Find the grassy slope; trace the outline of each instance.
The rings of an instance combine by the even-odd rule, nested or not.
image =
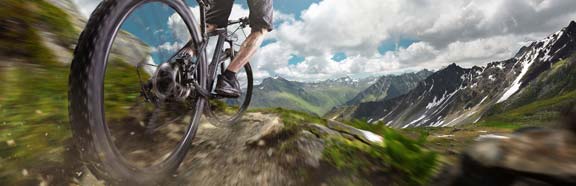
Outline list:
[[[397,131],[388,127],[381,123],[375,125],[360,121],[354,121],[347,124],[357,128],[370,131],[383,137],[385,142],[380,145],[369,145],[358,140],[354,140],[344,137],[324,136],[326,144],[323,154],[322,160],[338,169],[346,172],[359,179],[351,179],[348,177],[335,180],[336,184],[341,184],[364,185],[369,182],[365,179],[375,174],[386,175],[394,175],[390,181],[395,184],[402,185],[423,185],[433,176],[437,169],[438,158],[437,153],[428,150],[424,147],[426,140],[424,135],[417,140],[413,140]],[[295,131],[299,129],[306,128],[306,123],[314,123],[325,125],[327,121],[325,119],[302,112],[283,109],[281,108],[273,109],[256,109],[250,111],[278,114],[289,130]]]
[[[333,88],[327,88],[319,90],[311,90],[310,93],[316,96],[318,100],[317,105],[321,108],[320,112],[315,114],[321,115],[320,116],[325,114],[333,108],[333,107],[342,105],[352,98],[362,90],[350,87],[341,87],[337,88],[335,87]]]
[[[503,105],[496,105],[494,109],[490,112],[488,117],[482,120],[478,125],[486,126],[510,128],[517,128],[522,126],[541,125],[545,125],[560,118],[563,111],[569,109],[576,104],[576,84],[573,82],[576,77],[576,70],[574,69],[576,62],[576,53],[569,58],[562,60],[554,64],[550,70],[546,71],[538,76],[534,83],[524,88],[517,97],[519,97],[512,106],[515,106],[504,111]]]
[[[321,108],[320,107],[309,102],[300,97],[297,96],[286,92],[278,92],[276,93],[272,93],[271,98],[274,102],[275,103],[280,103],[283,107],[292,109],[301,110],[317,114],[321,112]]]
[[[550,98],[536,101],[505,112],[497,115],[491,116],[477,123],[477,125],[482,126],[500,128],[516,129],[521,127],[532,126],[538,126],[550,124],[551,121],[557,120],[561,117],[560,111],[571,105],[576,103],[576,91],[572,91]]]
[[[69,47],[77,37],[78,33],[68,20],[68,16],[65,12],[50,4],[40,0],[27,1],[7,0],[0,2],[0,18],[15,20],[18,25],[7,25],[8,31],[0,34],[0,55],[4,60],[0,66],[0,112],[0,183],[8,185],[37,184],[37,173],[73,174],[62,168],[64,161],[71,161],[67,158],[70,151],[69,140],[71,136],[68,119],[67,90],[69,66],[62,62],[57,62],[52,52],[44,47],[39,36],[40,29],[55,34],[58,43]],[[112,109],[112,118],[116,115],[120,116],[127,111],[125,107],[127,103],[133,102],[137,94],[123,96],[115,95],[128,89],[133,90],[138,84],[133,73],[125,73],[129,70],[133,72],[133,68],[115,57],[111,62],[117,65],[109,66],[106,80],[115,84],[107,85],[108,92],[106,106]]]
[[[508,110],[500,111],[492,115],[485,118],[477,123],[460,126],[456,128],[423,128],[405,129],[401,131],[410,135],[417,134],[424,132],[429,134],[427,146],[443,154],[445,158],[448,162],[454,162],[457,158],[458,152],[462,151],[467,145],[473,143],[475,138],[483,134],[490,134],[509,133],[521,127],[534,126],[540,126],[549,127],[555,125],[558,120],[561,116],[561,112],[576,104],[576,90],[570,88],[573,84],[568,76],[573,76],[574,73],[573,66],[569,65],[569,60],[574,60],[574,57],[557,62],[552,68],[539,76],[536,80],[539,84],[533,85],[522,92],[522,97],[529,101],[521,105]],[[552,95],[537,99],[531,98],[528,96],[540,93],[539,90],[544,90],[549,91],[547,95]],[[553,89],[539,87],[552,85]]]
[[[308,112],[321,116],[331,110],[334,106],[338,106],[343,104],[350,99],[352,99],[360,90],[350,87],[325,87],[317,88],[307,87],[309,88],[304,88],[306,92],[305,96],[303,96],[288,90],[284,91],[269,91],[261,92],[261,95],[257,95],[254,97],[261,96],[253,100],[252,107],[257,108],[281,107],[286,108]]]
[[[0,70],[0,119],[0,183],[11,185],[30,183],[37,178],[24,176],[25,173],[32,174],[38,171],[45,171],[55,162],[60,162],[65,151],[65,140],[71,136],[68,130],[66,96],[68,71],[66,67],[56,62],[50,51],[42,46],[41,39],[36,28],[44,28],[56,34],[59,43],[69,41],[70,37],[75,37],[74,30],[66,20],[68,15],[61,10],[43,1],[36,0],[26,1],[7,0],[0,3],[0,20],[13,20],[12,24],[4,22],[6,30],[0,33],[0,55],[4,56],[2,60],[7,60],[6,56],[18,57],[23,58],[12,61],[3,61]]]

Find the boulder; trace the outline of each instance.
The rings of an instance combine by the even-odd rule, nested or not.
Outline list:
[[[360,140],[366,143],[371,144],[379,145],[383,143],[383,138],[380,136],[371,132],[355,128],[346,124],[337,121],[331,120],[330,119],[327,123],[328,128],[341,132],[351,135]]]
[[[571,131],[559,129],[538,129],[532,128],[528,130],[521,129],[514,133],[501,138],[485,138],[480,140],[471,146],[462,154],[459,164],[448,169],[441,173],[436,182],[436,185],[576,185],[576,135]]]

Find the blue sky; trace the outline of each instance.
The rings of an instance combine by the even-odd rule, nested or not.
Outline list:
[[[122,28],[123,29],[133,34],[146,43],[151,46],[160,46],[168,42],[178,40],[175,36],[174,30],[171,30],[166,23],[169,17],[175,13],[172,9],[160,3],[148,3],[139,8],[128,17]],[[274,9],[286,14],[292,14],[296,19],[300,19],[301,12],[307,9],[311,4],[321,2],[318,0],[276,0],[274,3]],[[171,55],[168,51],[159,50],[151,54],[154,60],[154,61],[158,63],[163,61]],[[293,57],[288,61],[288,65],[295,65],[304,61],[304,56],[292,54]],[[347,58],[345,52],[339,52],[334,54],[334,60],[341,61]],[[244,9],[248,9],[247,1],[239,0],[235,2]],[[264,46],[276,42],[276,39],[266,39],[261,46]],[[188,0],[188,5],[193,6],[197,5],[196,1]],[[389,42],[382,45],[391,46],[396,44]],[[275,27],[278,27],[281,22],[275,22]],[[390,48],[391,50],[395,48]]]
[[[275,29],[267,35],[263,44],[251,62],[254,69],[256,79],[279,75],[289,79],[303,81],[314,81],[345,76],[360,77],[416,71],[425,68],[435,70],[452,63],[467,67],[510,58],[523,46],[532,41],[539,40],[567,25],[570,20],[576,19],[576,0],[454,0],[448,1],[438,0],[274,0]],[[182,25],[173,19],[170,11],[161,7],[150,7],[159,11],[145,10],[134,14],[134,18],[129,20],[123,28],[135,35],[155,49],[154,60],[159,61],[185,40],[181,31]],[[232,13],[232,17],[246,16],[249,11],[245,0],[236,0]],[[100,0],[74,0],[87,17]],[[193,0],[187,0],[192,8],[196,6]],[[138,22],[144,22],[155,26],[143,26]]]

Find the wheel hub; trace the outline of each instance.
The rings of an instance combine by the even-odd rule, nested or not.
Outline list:
[[[184,100],[191,94],[192,90],[189,86],[183,83],[184,77],[185,77],[180,64],[171,62],[167,62],[161,64],[156,70],[151,80],[152,82],[152,92],[159,98],[163,100],[166,99],[173,98],[177,100]]]

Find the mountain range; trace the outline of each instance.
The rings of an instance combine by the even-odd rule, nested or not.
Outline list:
[[[318,115],[322,115],[335,106],[344,104],[355,96],[360,92],[376,82],[377,78],[371,77],[360,79],[354,79],[350,77],[345,77],[317,82],[311,82],[307,83],[287,80],[281,77],[277,76],[264,79],[261,84],[254,86],[251,107],[255,108],[276,107],[280,107],[303,111]]]
[[[251,107],[261,108],[268,107],[281,107],[313,113],[319,115],[324,115],[328,112],[345,108],[349,105],[359,104],[365,102],[392,98],[400,96],[415,88],[418,83],[434,72],[427,70],[422,71],[397,75],[387,75],[380,77],[371,77],[360,79],[355,79],[348,76],[339,78],[316,82],[304,82],[290,81],[278,76],[264,79],[260,85],[255,86],[252,98]]]
[[[451,126],[472,123],[499,117],[505,119],[520,118],[530,122],[535,118],[557,117],[560,110],[576,102],[576,58],[576,24],[573,20],[568,26],[540,41],[534,42],[527,46],[522,47],[512,59],[490,63],[483,67],[462,68],[454,63],[434,73],[424,80],[419,82],[417,86],[406,94],[393,98],[356,104],[342,113],[328,113],[331,117],[339,119],[362,119],[372,122],[380,121],[394,127]]]
[[[523,47],[510,59],[489,63],[485,66],[475,66],[467,69],[453,63],[435,72],[427,70],[397,75],[388,75],[377,78],[373,77],[359,80],[347,77],[311,83],[306,83],[287,80],[281,77],[267,78],[259,85],[255,86],[251,107],[281,107],[314,113],[331,119],[342,120],[360,119],[370,122],[383,122],[393,127],[454,126],[473,123],[483,120],[521,120],[534,122],[534,118],[541,120],[558,117],[559,111],[576,102],[576,71],[575,67],[576,39],[576,24],[573,20],[568,26],[542,40],[533,42]]]

